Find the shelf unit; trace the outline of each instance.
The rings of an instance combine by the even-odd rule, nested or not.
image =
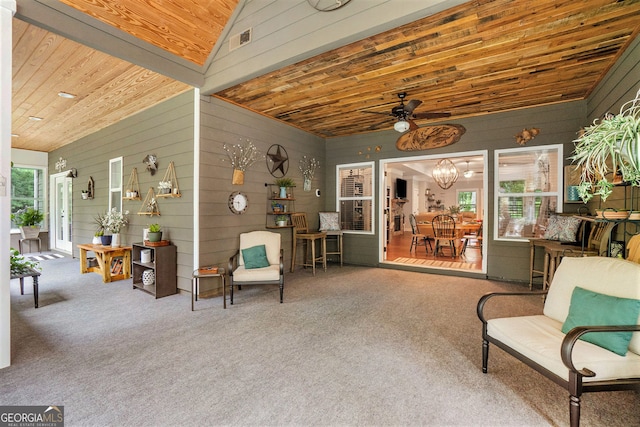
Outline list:
[[[131,270],[133,281],[133,289],[139,289],[152,295],[157,299],[163,297],[177,293],[177,253],[176,246],[172,244],[161,246],[147,246],[143,243],[134,243],[132,246],[131,261]],[[154,283],[151,285],[144,285],[142,279],[143,271],[150,269],[154,271]],[[142,250],[150,250],[150,262],[142,263]]]
[[[268,190],[266,213],[266,229],[272,229],[289,228],[293,227],[290,219],[290,215],[295,212],[295,199],[293,191],[294,187],[287,187],[287,196],[289,197],[283,198],[279,197],[279,193],[280,187],[274,184],[265,184]],[[276,219],[278,215],[283,215],[287,217],[287,225],[282,226],[276,225]],[[279,212],[278,209],[282,209]]]

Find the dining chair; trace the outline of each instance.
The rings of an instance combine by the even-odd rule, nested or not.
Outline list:
[[[432,226],[434,234],[435,245],[434,256],[438,256],[441,252],[444,255],[442,251],[442,242],[445,242],[445,246],[449,246],[452,258],[456,257],[456,227],[454,218],[449,215],[441,214],[433,218],[432,222]]]
[[[413,251],[413,248],[419,246],[425,246],[425,252],[428,254],[427,244],[433,252],[433,248],[431,244],[430,238],[424,234],[420,233],[419,227],[416,221],[414,214],[410,214],[409,219],[412,231],[412,239],[410,247],[410,252]]]
[[[471,246],[480,248],[480,254],[482,255],[483,228],[482,222],[477,232],[469,233],[464,234],[462,238],[463,240],[463,245],[461,250],[461,254],[464,254],[467,248]],[[475,241],[475,244],[471,245],[470,243]]]

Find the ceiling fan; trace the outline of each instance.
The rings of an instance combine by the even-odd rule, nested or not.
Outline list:
[[[450,117],[451,114],[447,112],[432,112],[414,113],[415,108],[417,108],[423,101],[412,99],[405,105],[404,100],[407,96],[407,92],[402,92],[397,94],[397,95],[400,100],[400,105],[393,107],[390,113],[384,113],[380,112],[363,110],[363,112],[367,113],[387,115],[396,118],[396,122],[394,125],[394,129],[399,132],[404,132],[408,130],[414,130],[419,128],[412,119],[429,119]]]

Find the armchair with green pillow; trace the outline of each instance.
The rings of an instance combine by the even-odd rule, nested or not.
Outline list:
[[[490,343],[500,348],[569,391],[570,426],[578,427],[580,419],[580,398],[582,393],[621,390],[640,390],[640,264],[625,260],[606,257],[565,257],[556,271],[548,291],[500,293],[493,293],[483,296],[478,303],[477,313],[482,323],[482,371],[487,374],[489,347]],[[506,298],[529,296],[540,299],[540,295],[546,295],[541,314],[489,319],[484,310],[489,300],[493,306]]]
[[[280,303],[283,303],[284,275],[283,252],[281,245],[281,237],[279,233],[264,231],[255,231],[240,234],[240,243],[238,251],[229,259],[228,267],[230,286],[230,304],[234,303],[234,287],[241,289],[241,285],[279,285]]]

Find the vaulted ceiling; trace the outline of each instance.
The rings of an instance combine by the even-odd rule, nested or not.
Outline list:
[[[391,129],[395,119],[385,114],[398,104],[398,92],[408,92],[407,99],[422,100],[415,113],[450,112],[449,123],[467,117],[554,103],[585,99],[640,31],[640,1],[588,0],[579,2],[560,0],[476,0],[450,7],[392,29],[288,64],[213,91],[212,95],[326,138]],[[193,85],[204,84],[204,78],[226,50],[221,47],[243,6],[282,7],[282,3],[265,0],[225,0],[194,1],[180,0],[125,2],[113,0],[63,0],[54,4],[56,9],[97,22],[94,27],[121,35],[119,40],[139,40],[144,48],[139,56],[156,53],[172,67],[190,71],[194,77],[178,80],[161,75],[161,65],[154,72],[133,63],[92,49],[92,37],[86,37],[86,46],[14,18],[13,44],[13,112],[12,147],[43,151],[50,151],[189,89]],[[321,14],[329,23],[351,10],[351,19],[357,19],[364,0],[353,0],[336,12],[307,12]],[[305,0],[287,2],[296,13],[307,13]],[[58,92],[77,94],[75,99],[60,98]],[[419,126],[434,120],[417,119]],[[43,117],[41,121],[28,120],[28,116]],[[383,4],[388,0],[366,0]]]

